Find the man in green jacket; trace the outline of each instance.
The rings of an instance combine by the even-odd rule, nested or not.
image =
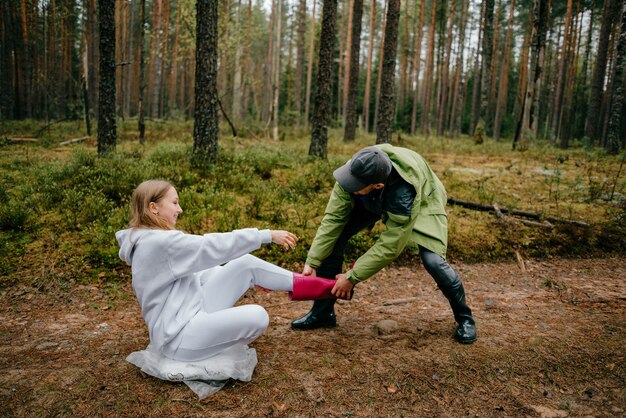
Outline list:
[[[423,157],[409,149],[383,144],[360,149],[346,164],[334,171],[333,175],[337,180],[326,208],[324,217],[309,250],[303,273],[338,280],[332,293],[339,298],[349,298],[355,285],[369,278],[397,258],[407,245],[418,246],[423,264],[449,302],[458,325],[453,336],[460,343],[472,344],[476,339],[476,326],[470,309],[466,304],[464,288],[457,274],[445,260],[447,245],[447,216],[445,210],[447,199],[445,188]],[[351,269],[342,274],[345,249],[350,238],[361,230],[371,226],[380,218],[387,228],[371,248],[356,260]],[[311,329],[336,326],[336,319],[334,309],[335,298],[315,301],[311,310],[304,316],[291,322],[294,329]]]

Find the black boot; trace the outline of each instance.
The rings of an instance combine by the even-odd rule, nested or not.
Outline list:
[[[448,300],[452,309],[455,319],[458,325],[453,336],[457,342],[464,344],[472,344],[477,338],[477,334],[474,320],[472,316],[472,313],[466,302],[464,289],[461,281],[457,278],[451,285],[445,287],[440,287],[444,295]]]
[[[337,299],[325,299],[323,300],[315,300],[311,309],[307,314],[300,318],[294,320],[290,323],[293,329],[308,330],[326,327],[336,327],[336,319],[334,309],[334,305]]]

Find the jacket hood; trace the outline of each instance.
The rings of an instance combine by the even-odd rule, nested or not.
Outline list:
[[[119,255],[120,259],[129,265],[132,265],[132,259],[134,252],[135,246],[142,233],[141,231],[135,230],[129,228],[116,232],[116,238],[120,247]]]

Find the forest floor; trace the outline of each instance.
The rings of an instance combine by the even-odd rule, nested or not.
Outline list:
[[[454,264],[464,282],[478,325],[479,338],[474,345],[459,345],[451,339],[454,325],[447,303],[423,268],[394,267],[385,269],[372,279],[358,286],[353,301],[337,303],[338,328],[299,332],[290,329],[290,320],[308,311],[309,302],[289,302],[285,294],[250,291],[241,303],[259,303],[268,310],[271,320],[269,330],[250,346],[256,349],[259,362],[250,382],[230,381],[222,390],[201,401],[187,386],[142,376],[137,368],[124,360],[129,353],[146,348],[148,335],[129,283],[114,288],[96,285],[80,285],[59,294],[18,286],[3,290],[0,299],[0,416],[199,416],[222,417],[268,416],[393,417],[458,417],[462,416],[595,417],[624,416],[626,409],[626,258],[528,260],[524,263]],[[397,329],[383,330],[377,326],[381,320],[397,321]]]

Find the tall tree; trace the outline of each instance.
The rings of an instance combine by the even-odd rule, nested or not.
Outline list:
[[[197,0],[196,7],[196,51],[195,92],[194,131],[193,135],[194,139],[193,153],[195,165],[204,166],[216,162],[218,150],[219,121],[218,116],[217,69],[218,41],[218,6],[215,0]]]
[[[96,0],[88,0],[86,26],[87,24],[87,58],[89,71],[87,75],[87,89],[89,96],[89,102],[93,104],[94,108],[93,109],[95,115],[98,114],[98,82],[99,78],[98,69],[99,55],[98,46],[99,42],[98,37],[98,23],[97,4]]]
[[[437,127],[437,135],[441,136],[443,135],[447,120],[448,105],[449,73],[452,45],[455,5],[455,1],[450,2],[449,15],[449,24],[446,39],[445,62],[443,63],[442,74],[440,74],[441,82],[442,85],[439,97]]]
[[[419,80],[421,64],[421,54],[423,31],[423,26],[425,11],[425,6],[426,0],[420,0],[420,9],[417,40],[414,47],[413,66],[415,72],[414,79],[415,86],[413,92],[413,98],[411,118],[411,128],[410,133],[414,136],[416,129],[419,94],[419,88],[420,82]]]
[[[490,71],[493,57],[493,31],[494,9],[494,0],[484,0],[484,14],[482,26],[483,35],[482,36],[482,54],[481,89],[480,112],[478,112],[484,124],[488,116],[488,99],[490,90],[492,75]]]
[[[277,16],[275,20],[276,22],[275,39],[273,63],[273,127],[272,131],[274,141],[279,139],[278,123],[279,115],[280,78],[280,71],[281,63],[280,59],[281,55],[282,18],[282,0],[277,0]]]
[[[604,8],[598,43],[598,47],[591,83],[591,90],[587,114],[586,125],[586,135],[591,144],[596,143],[600,136],[601,131],[598,122],[601,121],[601,111],[605,77],[607,69],[609,38],[610,38],[614,17],[617,13],[617,8],[622,0],[606,0],[604,3]]]
[[[457,54],[455,68],[454,84],[451,92],[452,102],[452,107],[450,112],[449,133],[450,136],[458,136],[460,132],[460,117],[462,112],[461,105],[463,102],[463,89],[461,86],[461,81],[463,69],[465,42],[465,34],[467,25],[469,1],[467,0],[462,0],[461,7],[461,12],[459,18],[459,35],[457,49]]]
[[[322,23],[319,52],[317,82],[313,114],[311,141],[308,155],[325,159],[327,158],[328,127],[330,120],[332,101],[332,77],[333,55],[335,44],[337,13],[337,0],[323,0]]]
[[[511,0],[506,37],[499,80],[499,84],[496,103],[493,132],[493,136],[496,141],[500,139],[502,120],[502,115],[505,111],[507,97],[510,61],[513,31],[513,22],[514,16],[515,0]]]
[[[363,115],[365,131],[369,132],[370,109],[371,101],[370,97],[371,93],[371,84],[373,60],[374,43],[375,39],[374,32],[376,17],[376,0],[372,0],[370,8],[370,21],[368,34],[369,38],[368,45],[368,52],[365,87],[363,103]]]
[[[303,95],[302,93],[304,61],[305,49],[306,19],[306,0],[300,0],[298,11],[297,41],[296,44],[296,63],[295,86],[295,95],[294,100],[296,104],[296,112],[298,116],[298,124],[301,124],[302,106],[302,99]]]
[[[409,43],[409,1],[405,0],[405,6],[403,28],[401,45],[400,50],[400,85],[399,87],[397,104],[399,109],[402,110],[405,105],[407,85],[408,73],[407,75],[408,67]]]
[[[376,144],[391,143],[392,135],[394,127],[395,105],[395,69],[400,8],[400,0],[389,0],[387,14],[385,29],[385,45],[383,53],[382,82],[380,97],[380,102],[379,119],[377,122],[377,132]]]
[[[626,64],[626,6],[622,5],[621,22],[621,28],[615,51],[612,88],[610,101],[611,105],[608,127],[606,147],[607,151],[612,154],[617,154],[625,145],[624,137],[622,127],[624,103],[624,67]]]
[[[305,105],[305,122],[308,126],[309,119],[310,107],[311,89],[312,81],[313,63],[313,59],[315,39],[315,22],[316,6],[317,0],[313,0],[313,5],[311,17],[308,60],[307,65],[307,80],[306,84]]]
[[[145,10],[145,0],[140,0],[139,23],[139,47],[140,51],[139,68],[139,76],[138,109],[138,121],[139,141],[142,145],[145,141],[145,108],[144,104],[145,88],[145,57],[146,53],[145,48],[145,21],[146,17]]]
[[[522,112],[520,120],[520,126],[517,130],[513,142],[513,149],[517,148],[522,151],[527,149],[529,140],[537,135],[539,104],[539,95],[543,73],[543,69],[549,7],[549,0],[533,0],[532,17],[531,58],[527,86],[522,105]]]
[[[115,0],[99,0],[99,26],[100,48],[100,77],[99,96],[98,137],[97,141],[98,147],[98,155],[103,156],[115,150],[116,141],[116,117],[115,113],[116,95],[116,72],[115,52],[116,48],[115,41]]]
[[[430,118],[431,114],[431,101],[434,70],[434,57],[435,31],[437,4],[437,0],[431,0],[431,15],[428,38],[428,44],[426,58],[424,77],[424,87],[422,91],[422,102],[421,125],[423,134],[429,137],[431,122]]]
[[[347,99],[346,108],[346,117],[344,133],[344,141],[352,141],[355,139],[357,116],[357,96],[358,90],[359,68],[360,45],[361,37],[361,26],[363,6],[363,0],[353,0],[352,23],[352,27],[350,51],[350,58],[348,78],[349,78]]]
[[[379,119],[380,101],[381,97],[382,77],[382,71],[385,37],[384,30],[380,41],[378,58],[377,79],[375,98],[374,111],[374,123],[373,130],[377,132],[377,123]],[[385,28],[386,26],[386,15],[387,13],[388,1],[385,5],[383,16],[382,27]]]
[[[567,9],[565,17],[562,47],[558,67],[558,75],[556,81],[556,88],[554,96],[554,103],[552,108],[551,131],[550,138],[553,143],[556,141],[560,128],[560,118],[563,88],[566,82],[566,65],[569,58],[569,47],[571,27],[572,7],[572,0],[567,0]]]

